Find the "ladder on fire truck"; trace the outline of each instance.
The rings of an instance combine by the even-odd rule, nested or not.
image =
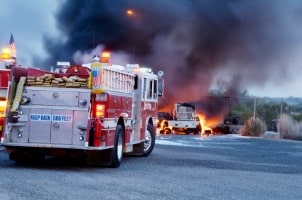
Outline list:
[[[123,70],[123,67],[118,65],[114,65],[110,66],[111,65],[105,65],[104,67],[103,65],[102,75],[102,79],[101,86],[102,84],[104,90],[108,91],[114,91],[127,92],[129,93],[133,91],[134,81],[134,74]]]

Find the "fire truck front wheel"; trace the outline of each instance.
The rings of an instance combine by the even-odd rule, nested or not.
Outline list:
[[[153,124],[148,124],[148,126],[145,134],[144,151],[143,156],[148,156],[153,150],[155,143],[155,131],[152,125]]]
[[[122,161],[123,155],[123,139],[124,141],[123,134],[123,130],[121,125],[117,125],[117,126],[115,134],[114,146],[111,157],[112,163],[111,162],[111,167],[115,168],[119,167]]]

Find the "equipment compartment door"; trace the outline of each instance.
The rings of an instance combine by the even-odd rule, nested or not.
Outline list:
[[[29,130],[30,128],[29,142],[34,143],[49,143],[50,141],[50,135],[51,115],[51,109],[43,108],[32,108],[29,117],[30,123]]]
[[[83,146],[85,142],[86,132],[88,130],[83,130],[84,127],[87,127],[87,122],[89,117],[89,113],[88,111],[76,110],[78,111],[74,111],[74,115],[73,130],[73,144],[75,145],[79,145]],[[81,129],[82,127],[82,131]]]
[[[38,89],[34,87],[26,87],[27,96],[30,97],[31,101],[30,103],[33,105],[52,106],[78,106],[79,92],[70,90],[67,88],[56,88],[56,91],[52,88]]]
[[[54,144],[72,144],[72,135],[73,129],[72,131],[73,125],[72,127],[73,121],[73,111],[71,110],[53,110],[52,113],[51,135],[51,143]]]

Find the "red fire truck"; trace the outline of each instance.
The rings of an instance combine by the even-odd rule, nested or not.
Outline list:
[[[0,137],[2,137],[2,134],[4,122],[5,117],[6,103],[6,97],[7,93],[8,81],[10,70],[0,66]]]
[[[2,143],[9,154],[10,159],[15,161],[42,160],[48,155],[55,156],[75,155],[82,156],[88,164],[107,164],[112,167],[119,167],[124,155],[148,156],[152,151],[155,145],[158,98],[162,92],[160,87],[159,77],[149,69],[139,67],[137,64],[122,66],[110,64],[102,59],[91,64],[91,69],[80,66],[70,66],[65,73],[56,73],[30,68],[13,67],[10,80],[5,126]]]
[[[7,101],[6,100],[7,96],[8,84],[10,69],[11,67],[16,66],[16,61],[15,52],[12,52],[12,49],[6,47],[1,50],[0,57],[0,138],[2,138],[4,122],[5,118],[5,113]],[[12,37],[11,35],[11,42],[13,42]]]

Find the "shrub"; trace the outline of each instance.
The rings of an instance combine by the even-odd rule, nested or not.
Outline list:
[[[244,125],[240,130],[240,134],[243,136],[254,136],[256,137],[263,136],[263,135],[266,130],[266,125],[263,121],[258,118],[251,117],[246,121]]]
[[[282,114],[279,119],[278,121],[277,128],[281,138],[287,139],[302,140],[302,124],[298,122],[286,114]]]

